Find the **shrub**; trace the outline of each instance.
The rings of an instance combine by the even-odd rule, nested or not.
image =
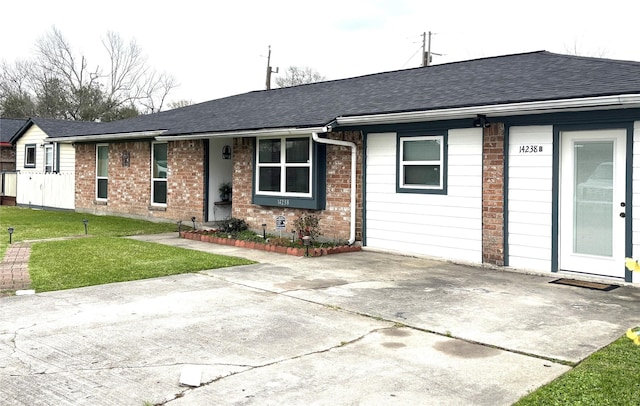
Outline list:
[[[303,214],[293,222],[293,225],[297,231],[298,237],[300,240],[304,236],[309,236],[315,240],[318,236],[322,235],[319,228],[319,219],[317,216],[310,214]]]
[[[232,218],[222,221],[219,226],[221,231],[226,232],[239,232],[247,230],[248,226],[244,219]]]

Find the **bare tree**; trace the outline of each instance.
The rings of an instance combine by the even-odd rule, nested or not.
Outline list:
[[[186,107],[194,104],[195,103],[191,100],[183,99],[182,100],[178,100],[169,102],[167,106],[169,110],[179,108]]]
[[[588,52],[584,50],[582,46],[579,44],[578,40],[574,40],[573,44],[570,46],[564,45],[565,53],[569,55],[582,56],[592,57],[599,58],[605,58],[609,52],[605,49],[599,48],[593,51]]]
[[[318,72],[309,67],[289,66],[285,72],[285,77],[276,77],[275,82],[278,87],[288,87],[324,81],[327,79]]]
[[[72,47],[59,30],[54,27],[36,42],[36,54],[34,60],[17,63],[13,66],[3,63],[0,75],[0,112],[7,115],[5,100],[14,101],[13,105],[30,105],[26,103],[14,103],[23,96],[27,96],[36,107],[37,114],[46,117],[79,120],[99,120],[106,121],[128,117],[142,113],[154,113],[162,110],[164,102],[169,92],[177,86],[175,78],[165,73],[159,73],[149,67],[147,59],[134,39],[126,44],[117,33],[108,32],[102,43],[109,57],[109,66],[105,70],[97,65],[92,66],[84,55],[75,53]]]
[[[18,61],[11,65],[4,61],[0,64],[0,113],[6,117],[24,118],[36,115],[36,106],[31,97],[30,87],[27,79],[32,69],[31,65],[24,61]]]

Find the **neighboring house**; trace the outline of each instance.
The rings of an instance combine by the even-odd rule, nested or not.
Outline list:
[[[15,172],[16,168],[16,153],[15,146],[11,144],[10,140],[22,126],[26,120],[20,119],[0,118],[0,205],[16,205],[16,185],[17,181]]]
[[[0,172],[12,172],[16,170],[16,152],[15,148],[11,143],[11,139],[27,120],[23,119],[20,119],[0,118]]]
[[[466,61],[239,95],[164,112],[105,124],[99,128],[67,133],[51,140],[76,146],[76,210],[176,220],[213,221],[216,217],[217,188],[221,182],[233,178],[232,216],[245,219],[252,228],[274,230],[277,216],[285,216],[289,233],[294,220],[304,212],[318,215],[324,237],[360,241],[365,247],[477,264],[481,263],[544,272],[562,271],[632,280],[633,274],[625,269],[624,257],[640,256],[640,189],[640,160],[633,155],[640,142],[640,63],[561,55],[541,51]],[[231,146],[231,160],[221,157]]]
[[[17,185],[17,204],[21,206],[69,209],[75,209],[75,153],[73,144],[63,144],[52,141],[50,137],[59,137],[71,132],[84,132],[88,129],[98,127],[101,123],[58,120],[37,118],[30,118],[13,136],[10,141],[15,147],[16,155]]]

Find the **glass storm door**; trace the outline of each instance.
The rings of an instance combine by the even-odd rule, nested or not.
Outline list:
[[[560,233],[559,266],[561,270],[624,278],[625,274],[625,212],[626,138],[626,130],[564,131],[560,135],[561,142],[560,199]]]

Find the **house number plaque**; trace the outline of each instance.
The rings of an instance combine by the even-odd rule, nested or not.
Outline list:
[[[518,153],[521,154],[529,154],[542,153],[543,151],[543,146],[541,145],[522,145],[518,147]]]

